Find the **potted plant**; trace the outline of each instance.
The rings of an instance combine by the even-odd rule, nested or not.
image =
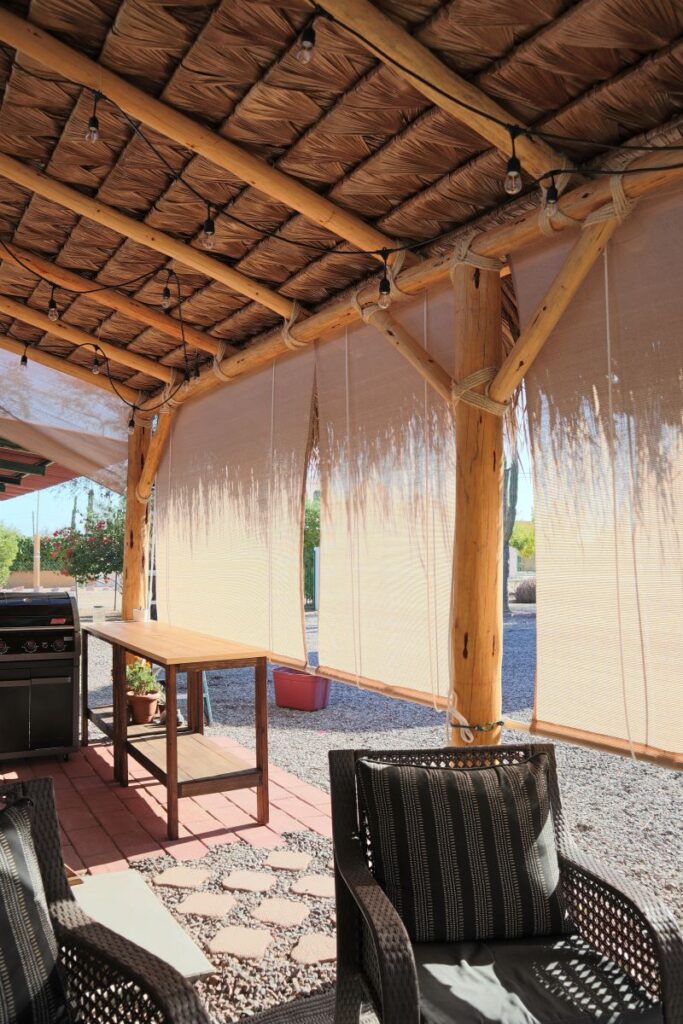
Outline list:
[[[142,659],[138,659],[126,667],[126,679],[128,688],[127,697],[134,724],[149,724],[153,719],[157,711],[158,700],[160,695],[158,684],[155,673],[147,662]]]
[[[322,710],[328,706],[330,698],[330,679],[323,676],[285,667],[276,667],[273,672],[276,706],[298,710],[311,711]]]

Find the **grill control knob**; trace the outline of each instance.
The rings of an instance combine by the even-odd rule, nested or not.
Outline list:
[[[32,640],[27,640],[23,645],[24,651],[28,653],[34,653],[37,649],[37,643]]]
[[[0,655],[6,654],[9,649],[8,645],[4,640],[0,639]]]
[[[65,650],[65,640],[57,638],[52,643],[52,649],[55,651],[60,652]]]

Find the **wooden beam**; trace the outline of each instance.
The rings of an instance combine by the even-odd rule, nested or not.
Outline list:
[[[154,481],[170,435],[175,415],[175,409],[171,409],[157,417],[156,428],[151,440],[144,465],[136,488],[135,497],[139,502],[146,503],[150,498]]]
[[[293,312],[293,303],[273,290],[242,274],[201,250],[182,242],[64,184],[4,154],[0,154],[0,175],[34,192],[118,233],[186,265],[288,318]]]
[[[4,334],[0,334],[0,347],[21,357],[25,351],[29,360],[34,361],[91,385],[112,394],[113,390],[106,376],[100,375],[93,375],[90,369],[79,364],[73,363],[38,348],[13,339]],[[117,388],[121,396],[132,404],[138,404],[140,400],[140,393],[121,382],[117,382]]]
[[[396,350],[445,401],[450,403],[453,381],[444,369],[434,360],[420,343],[386,310],[378,309],[372,313],[369,321],[390,343]]]
[[[583,230],[554,281],[536,308],[532,317],[503,363],[491,384],[489,394],[495,401],[505,402],[510,398],[526,374],[596,261],[620,222],[615,218],[588,226]]]
[[[112,100],[131,116],[216,165],[236,175],[243,181],[302,214],[315,223],[364,250],[373,250],[392,246],[394,241],[378,230],[364,223],[360,218],[310,189],[299,180],[279,170],[193,119],[158,100],[33,24],[4,9],[0,11],[0,39],[60,75],[101,93]]]
[[[336,19],[341,26],[351,29],[354,38],[433,103],[478,133],[481,137],[506,154],[511,153],[511,137],[506,125],[511,123],[520,124],[519,120],[475,85],[456,74],[418,40],[367,0],[321,0],[319,5]],[[566,160],[543,141],[521,136],[516,141],[516,150],[524,168],[534,177],[539,177],[550,170],[564,167]],[[482,116],[477,110],[482,111],[490,117]]]
[[[53,322],[42,312],[10,298],[0,293],[0,312],[32,325],[49,333],[53,336],[76,346],[88,345],[87,351],[94,356],[96,351],[93,347],[96,343],[108,359],[171,384],[175,377],[174,371],[147,357],[104,341],[59,320]]]
[[[49,463],[45,461],[38,463],[24,463],[0,458],[0,470],[20,473],[23,475],[33,475],[44,476]]]
[[[183,332],[179,320],[147,304],[132,298],[126,294],[116,290],[115,286],[101,290],[104,286],[98,282],[84,278],[37,253],[26,250],[12,243],[5,243],[12,253],[37,276],[42,276],[56,285],[74,293],[85,294],[89,300],[103,307],[120,312],[179,341],[183,341]],[[220,344],[215,338],[185,323],[184,336],[188,345],[215,355],[220,351]],[[8,266],[19,266],[0,248],[0,260],[7,261]],[[231,346],[225,345],[227,352],[236,351]]]
[[[502,718],[502,534],[503,431],[502,418],[460,401],[455,408],[456,476],[456,501],[451,623],[452,703],[467,724],[478,725],[496,722]],[[499,365],[502,359],[501,286],[499,272],[460,264],[453,269],[455,344],[455,380],[461,380],[476,370]],[[501,735],[501,726],[482,732],[473,732],[474,744],[498,743]],[[457,728],[458,718],[450,714],[452,743],[464,745],[463,731]]]
[[[129,435],[126,494],[126,512],[124,534],[123,585],[122,594],[122,617],[124,621],[132,621],[134,608],[146,607],[147,558],[148,554],[148,506],[136,499],[136,492],[146,459],[151,439],[150,424],[137,423],[133,432]]]
[[[683,166],[670,166],[680,164],[680,153],[663,151],[649,154],[630,165],[642,172],[624,177],[623,184],[627,197],[634,200],[656,192],[669,185],[683,182]],[[499,258],[544,238],[537,210],[511,223],[483,230],[472,246],[473,252]],[[360,313],[349,295],[329,302],[317,313],[295,324],[290,330],[292,337],[305,344],[324,339],[334,332],[358,321]],[[238,352],[222,361],[222,370],[234,379],[257,370],[278,358],[291,354],[278,330],[266,333]],[[402,271],[395,280],[399,288],[393,301],[399,303],[407,301],[414,295],[447,279],[452,261],[452,252],[447,252]],[[588,215],[611,200],[609,183],[604,176],[570,191],[561,197],[559,205],[563,213],[575,220],[577,230]],[[226,384],[208,368],[203,371],[188,393],[187,399],[193,400]],[[378,281],[374,280],[359,286],[357,297],[361,305],[378,302]],[[560,218],[552,227],[559,233],[571,228]],[[459,236],[454,232],[453,241]]]

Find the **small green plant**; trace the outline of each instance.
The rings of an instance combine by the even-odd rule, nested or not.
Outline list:
[[[159,692],[159,688],[155,673],[147,662],[142,659],[138,659],[134,662],[126,667],[126,678],[128,687],[135,695],[146,695]]]

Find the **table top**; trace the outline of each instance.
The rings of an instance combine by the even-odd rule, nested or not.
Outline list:
[[[155,621],[144,622],[122,621],[82,624],[82,630],[92,636],[122,647],[161,666],[190,665],[199,667],[203,664],[223,663],[228,667],[230,663],[267,657],[267,651],[262,648],[246,645]]]

